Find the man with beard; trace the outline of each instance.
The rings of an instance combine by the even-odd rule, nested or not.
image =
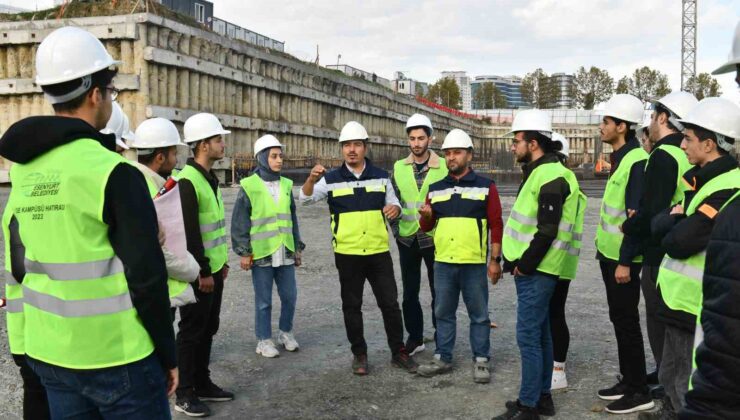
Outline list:
[[[553,349],[549,319],[549,304],[559,278],[564,274],[569,256],[576,252],[574,243],[578,238],[573,232],[580,232],[582,220],[577,214],[585,209],[578,204],[583,201],[574,173],[561,164],[556,152],[560,150],[561,144],[553,141],[550,116],[541,110],[527,110],[518,113],[514,120],[510,134],[515,134],[511,149],[518,163],[523,163],[523,180],[504,230],[503,245],[504,269],[515,276],[517,295],[517,339],[522,361],[522,376],[519,398],[506,404],[507,412],[494,418],[500,420],[539,419],[539,415],[554,415],[555,411],[550,390],[553,365]]]
[[[501,276],[500,259],[502,230],[501,207],[497,189],[491,180],[478,175],[469,167],[473,156],[473,143],[466,132],[454,128],[446,137],[442,146],[449,174],[442,180],[431,184],[425,205],[421,209],[421,230],[428,232],[434,229],[435,247],[434,287],[437,294],[434,310],[438,321],[437,344],[434,357],[429,364],[421,365],[418,372],[421,376],[429,377],[452,371],[452,355],[456,334],[456,314],[461,293],[470,319],[470,343],[473,355],[473,380],[477,383],[488,383],[490,379],[489,363],[490,353],[490,322],[488,314],[488,288],[486,276],[495,284]],[[491,243],[490,254],[488,247],[490,233]]]
[[[429,285],[432,298],[432,322],[434,326],[436,339],[436,320],[433,310],[435,302],[434,275],[434,255],[435,251],[433,237],[420,229],[418,210],[423,204],[430,185],[444,178],[448,172],[446,167],[441,164],[440,157],[428,148],[433,140],[433,128],[429,118],[420,114],[414,114],[407,121],[406,128],[411,152],[408,157],[395,162],[392,178],[393,187],[400,199],[402,210],[401,220],[395,219],[390,223],[398,244],[403,290],[402,310],[406,329],[409,334],[405,346],[411,356],[426,349],[423,340],[423,313],[419,298],[421,279],[421,264],[423,259],[427,269]]]

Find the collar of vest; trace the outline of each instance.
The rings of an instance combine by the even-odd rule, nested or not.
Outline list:
[[[213,171],[207,171],[198,163],[192,158],[189,158],[186,164],[195,168],[198,172],[202,174],[209,183],[218,185],[218,179]]]
[[[430,168],[436,169],[440,167],[441,158],[433,150],[429,150],[430,156],[427,165]],[[411,152],[408,157],[404,160],[404,164],[410,165],[414,163],[414,156]]]
[[[455,179],[453,176],[449,174],[444,178],[442,180],[430,185],[430,191],[444,189],[448,187],[461,185],[478,186],[482,186],[489,187],[491,182],[489,179],[480,176],[471,168],[469,172],[460,179]]]
[[[365,158],[365,167],[362,173],[358,179],[355,174],[350,171],[347,166],[343,161],[342,165],[336,170],[342,179],[353,181],[357,180],[361,180],[381,178],[387,178],[387,173],[383,170],[374,166],[369,158]]]
[[[670,145],[680,147],[682,141],[684,137],[682,133],[671,133],[658,141],[651,150],[651,154],[655,150],[662,145]]]
[[[683,175],[684,181],[696,191],[703,187],[707,183],[714,178],[738,167],[738,162],[730,155],[725,155],[708,163],[703,167],[695,166],[693,167]]]
[[[166,181],[162,176],[157,173],[147,166],[140,163],[136,161],[132,161],[132,164],[138,168],[142,173],[153,181],[157,188],[157,189],[161,189],[164,185]]]
[[[524,175],[525,179],[538,167],[545,164],[552,163],[559,163],[560,161],[555,153],[547,153],[539,159],[525,164],[522,168]]]
[[[640,142],[635,138],[633,138],[628,141],[618,150],[612,153],[613,162],[616,167],[619,163],[630,151],[641,147]]]

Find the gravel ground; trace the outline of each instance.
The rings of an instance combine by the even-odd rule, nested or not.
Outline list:
[[[326,203],[309,207],[298,207],[302,236],[308,247],[304,254],[304,265],[297,270],[299,294],[294,331],[302,349],[295,353],[282,352],[278,359],[265,359],[255,354],[254,303],[251,275],[240,270],[236,255],[231,254],[232,271],[225,290],[220,331],[215,340],[211,369],[216,383],[236,393],[236,401],[210,404],[215,418],[328,418],[332,419],[387,418],[484,419],[500,414],[506,400],[516,398],[519,385],[520,360],[515,338],[515,291],[512,277],[506,276],[497,286],[489,288],[491,318],[499,327],[491,330],[492,356],[492,382],[486,386],[472,382],[467,317],[462,302],[458,310],[459,330],[452,373],[427,380],[391,367],[381,316],[368,286],[365,291],[365,332],[369,347],[370,376],[354,377],[350,371],[351,355],[344,331],[336,270],[333,261]],[[591,198],[587,209],[584,245],[578,276],[571,287],[567,309],[571,338],[567,369],[570,388],[565,392],[556,393],[554,398],[558,413],[555,419],[587,419],[608,417],[595,394],[597,389],[613,385],[618,369],[614,332],[608,318],[605,296],[593,244],[598,216],[599,198]],[[20,418],[22,390],[19,376],[7,349],[4,312],[0,312],[0,392],[4,397],[0,407],[0,418]],[[432,336],[429,287],[422,287],[421,299],[425,309],[426,336]],[[229,219],[237,189],[224,188],[224,197]],[[392,250],[399,293],[402,287],[395,244]],[[279,299],[274,293],[273,326],[277,330]],[[503,197],[504,214],[508,214],[514,197]],[[433,352],[429,349],[416,358],[421,362],[428,360]],[[0,201],[4,209],[8,188],[0,189]]]

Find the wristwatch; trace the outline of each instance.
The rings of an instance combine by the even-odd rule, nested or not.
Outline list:
[[[501,256],[497,256],[493,259],[498,263],[501,263],[502,259]]]

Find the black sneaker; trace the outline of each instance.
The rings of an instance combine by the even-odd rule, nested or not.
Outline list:
[[[657,369],[653,371],[649,373],[648,373],[646,377],[648,386],[649,385],[659,385],[658,371]]]
[[[352,364],[352,368],[353,374],[360,376],[364,376],[368,374],[368,363],[366,354],[359,355],[355,355]]]
[[[191,417],[206,417],[211,415],[211,412],[208,406],[201,402],[199,398],[192,394],[180,398],[179,396],[176,400],[176,403],[174,407],[175,411],[179,412]]]
[[[608,412],[614,414],[626,414],[641,411],[649,410],[655,407],[655,404],[649,394],[644,393],[625,394],[623,397],[607,405],[605,409]]]
[[[422,352],[426,349],[425,344],[423,340],[418,341],[412,340],[410,338],[406,341],[405,348],[407,349],[409,356],[412,356],[418,353]]]
[[[392,356],[391,364],[397,367],[404,369],[410,373],[416,373],[419,365],[409,354],[403,346],[400,351]]]
[[[503,414],[492,418],[492,420],[539,420],[540,417],[536,408],[528,407],[521,405],[518,400],[516,401],[510,401],[506,402],[507,411]]]
[[[655,400],[663,400],[666,396],[664,387],[661,385],[655,385],[657,386],[652,386],[650,387],[650,391],[651,397]]]
[[[552,398],[552,394],[542,394],[538,402],[537,409],[539,415],[544,416],[554,416],[556,413],[553,400]],[[513,410],[517,406],[517,401],[507,401],[506,404],[507,409]]]
[[[209,384],[202,388],[196,388],[195,392],[198,398],[202,401],[208,401],[217,402],[230,401],[234,399],[234,394],[230,392],[224,390],[219,387],[212,382],[209,382]]]
[[[598,390],[597,394],[600,399],[610,401],[614,401],[618,400],[623,397],[628,387],[620,380],[617,384],[609,388]]]

